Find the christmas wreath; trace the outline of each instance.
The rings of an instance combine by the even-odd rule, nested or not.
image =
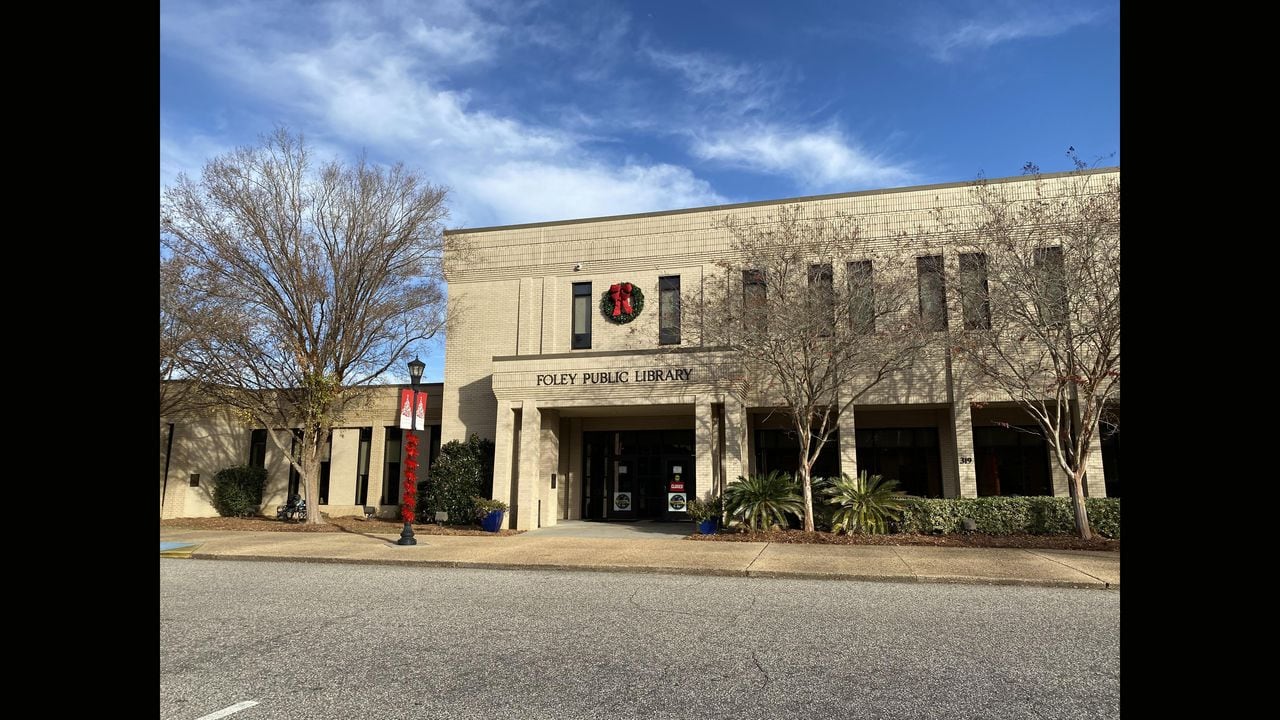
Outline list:
[[[601,296],[600,310],[605,317],[613,322],[620,324],[628,323],[635,319],[641,312],[644,306],[644,295],[640,288],[631,283],[624,283],[612,284]]]

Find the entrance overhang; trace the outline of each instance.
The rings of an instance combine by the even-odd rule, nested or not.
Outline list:
[[[732,355],[726,351],[697,348],[681,348],[673,350],[606,351],[522,356],[497,356],[493,358],[492,389],[498,400],[534,401],[540,407],[577,408],[592,407],[694,405],[699,397],[729,395],[742,400],[744,382]]]

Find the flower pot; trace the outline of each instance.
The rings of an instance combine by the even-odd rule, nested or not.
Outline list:
[[[481,522],[482,527],[485,531],[492,532],[497,532],[501,527],[504,516],[504,511],[500,510],[495,510],[486,515]]]
[[[698,526],[699,532],[702,534],[716,534],[718,527],[718,520],[712,518],[700,522]]]

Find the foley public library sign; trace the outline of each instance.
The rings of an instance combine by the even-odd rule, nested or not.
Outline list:
[[[655,369],[611,370],[595,372],[538,374],[536,378],[536,386],[554,386],[595,385],[641,383],[688,382],[692,375],[692,368],[653,368]]]

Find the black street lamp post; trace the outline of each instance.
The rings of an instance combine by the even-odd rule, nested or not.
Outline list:
[[[408,365],[412,387],[411,399],[411,419],[406,440],[406,476],[404,494],[402,502],[402,517],[404,524],[398,544],[404,546],[416,545],[412,523],[416,506],[418,442],[416,427],[418,422],[418,396],[419,391],[418,386],[426,365],[416,357]]]

